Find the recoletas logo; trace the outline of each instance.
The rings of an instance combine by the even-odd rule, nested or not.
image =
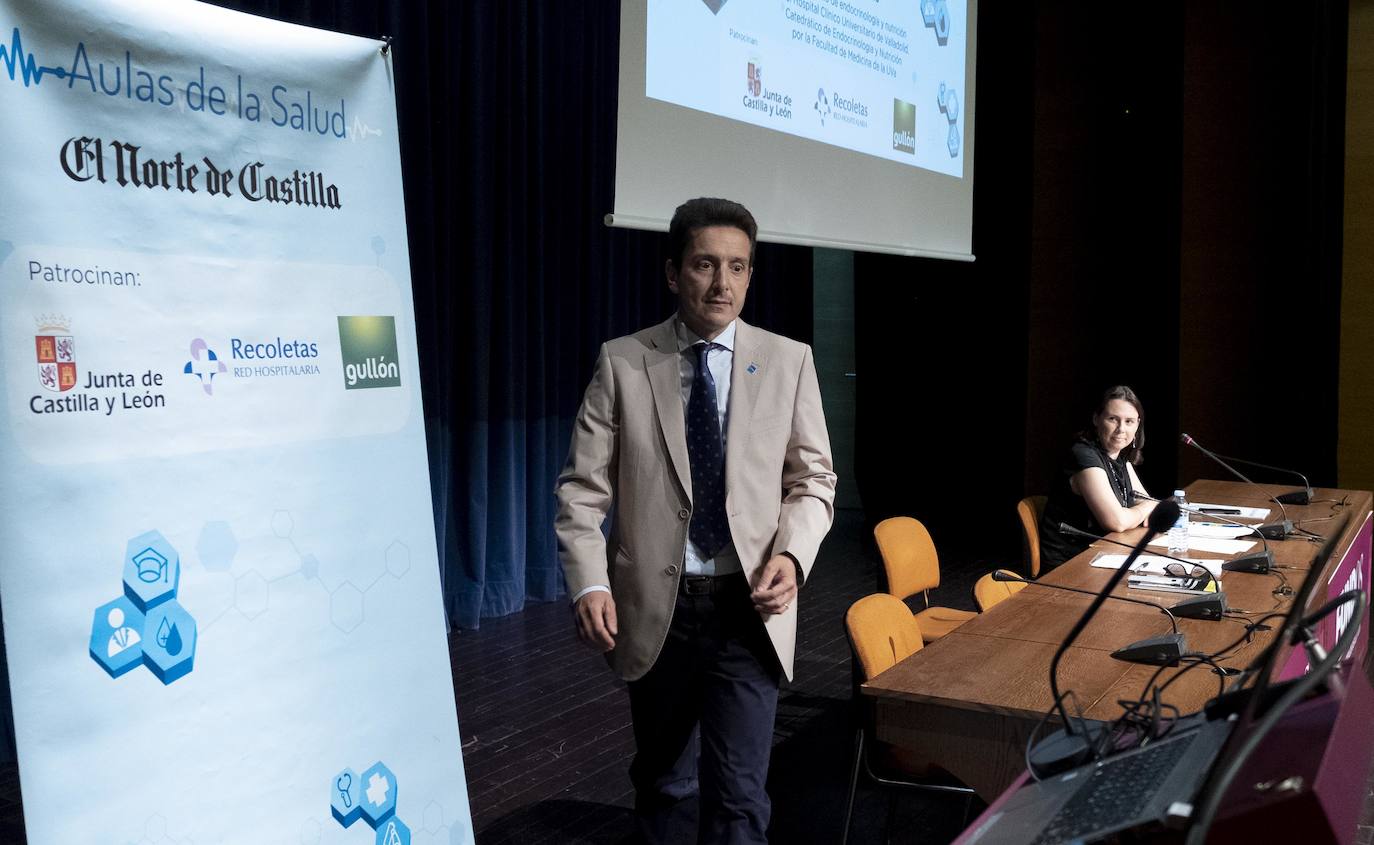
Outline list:
[[[227,373],[227,368],[224,362],[220,361],[216,352],[208,346],[203,338],[194,338],[189,347],[190,359],[183,365],[183,373],[195,376],[206,395],[213,395],[213,380],[215,375]]]
[[[215,382],[215,375],[230,376],[235,380],[313,377],[321,375],[319,364],[319,344],[315,340],[297,335],[266,334],[254,333],[229,338],[227,345],[216,342],[212,348],[205,339],[197,337],[190,344],[191,359],[183,363],[182,372],[196,378],[206,395],[213,395],[214,384],[224,384],[223,379]],[[227,349],[227,360],[222,354]]]
[[[400,380],[395,324],[394,316],[338,316],[338,324],[345,388],[349,390],[400,386]]]
[[[915,105],[894,97],[893,106],[893,132],[892,141],[893,149],[910,154],[915,154]]]

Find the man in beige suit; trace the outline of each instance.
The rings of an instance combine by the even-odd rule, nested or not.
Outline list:
[[[757,227],[747,208],[726,200],[699,198],[678,208],[670,226],[666,281],[678,300],[677,314],[662,324],[604,343],[575,424],[568,462],[559,478],[556,535],[581,639],[602,651],[629,688],[637,751],[631,770],[640,833],[650,842],[764,842],[770,807],[765,786],[780,676],[792,676],[798,593],[832,520],[835,477],[810,348],[738,320],[751,277]],[[601,529],[612,512],[609,541]],[[691,816],[699,792],[699,820]]]

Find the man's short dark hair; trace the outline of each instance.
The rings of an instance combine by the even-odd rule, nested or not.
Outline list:
[[[685,202],[676,209],[669,228],[669,260],[676,267],[681,267],[685,250],[698,230],[712,226],[727,226],[740,229],[748,236],[750,247],[750,266],[754,263],[757,234],[757,225],[753,216],[743,205],[730,200],[718,198],[697,198]]]

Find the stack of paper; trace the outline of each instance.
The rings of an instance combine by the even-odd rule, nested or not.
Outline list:
[[[1249,519],[1264,520],[1269,517],[1270,512],[1269,508],[1259,508],[1236,505],[1200,503],[1193,502],[1188,504],[1185,509],[1205,519],[1209,515],[1207,511],[1214,511],[1217,515],[1232,519]]]

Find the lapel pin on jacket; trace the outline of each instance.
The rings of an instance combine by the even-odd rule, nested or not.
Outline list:
[[[759,369],[758,365],[751,361],[747,368],[747,372],[751,374],[756,373]]]

